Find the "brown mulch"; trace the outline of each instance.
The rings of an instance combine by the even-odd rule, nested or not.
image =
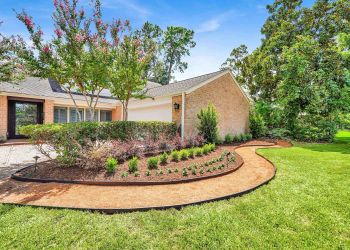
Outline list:
[[[242,158],[238,155],[236,155],[236,161],[228,164],[226,162],[226,156],[223,160],[208,166],[204,166],[206,162],[221,156],[224,151],[227,151],[233,153],[234,147],[232,146],[220,146],[207,155],[187,159],[187,160],[176,162],[171,161],[171,156],[169,155],[168,163],[164,165],[160,164],[159,165],[157,170],[148,170],[146,157],[139,159],[138,165],[139,171],[138,170],[139,176],[128,172],[128,165],[129,161],[120,164],[114,174],[108,174],[104,168],[86,169],[77,166],[67,167],[62,167],[55,161],[47,161],[38,164],[36,169],[32,166],[24,169],[17,173],[18,176],[22,177],[38,179],[45,179],[65,181],[84,181],[107,182],[163,182],[185,180],[194,180],[231,172],[238,168],[243,163]],[[196,164],[196,172],[194,175],[191,169],[187,169],[188,176],[183,176],[183,168],[193,168],[193,164]],[[226,166],[221,169],[217,168],[222,164]],[[147,171],[151,172],[150,176],[146,175]],[[128,173],[127,177],[121,175],[124,173]],[[171,173],[167,173],[170,168]],[[199,173],[203,169],[204,173]],[[207,172],[209,168],[211,172]],[[158,173],[162,170],[162,174]]]
[[[187,204],[230,196],[241,193],[259,186],[272,178],[275,173],[275,168],[271,163],[255,153],[256,148],[271,147],[272,146],[262,146],[249,146],[236,149],[236,151],[244,160],[243,166],[233,173],[214,178],[179,184],[156,185],[140,186],[99,186],[72,184],[23,182],[10,179],[0,182],[0,203],[25,204],[37,206],[41,206],[90,209],[112,209],[112,212],[118,210],[161,207]]]

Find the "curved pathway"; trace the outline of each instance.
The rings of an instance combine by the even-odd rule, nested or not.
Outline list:
[[[275,168],[271,163],[255,153],[257,148],[276,147],[271,144],[268,146],[251,146],[247,145],[236,149],[236,152],[241,155],[244,160],[243,166],[235,172],[224,176],[198,181],[181,184],[146,186],[98,186],[71,184],[22,182],[9,179],[4,181],[0,182],[0,202],[27,205],[98,210],[106,212],[114,212],[140,210],[146,210],[152,208],[181,207],[185,205],[202,203],[206,201],[223,199],[239,195],[247,192],[267,182],[273,178],[275,174]]]

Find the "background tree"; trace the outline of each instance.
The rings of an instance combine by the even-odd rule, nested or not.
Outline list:
[[[245,45],[240,45],[239,47],[235,48],[231,51],[230,55],[226,60],[221,66],[221,70],[225,70],[227,69],[231,70],[236,79],[240,85],[246,88],[245,78],[247,66],[247,56],[249,55],[247,46]]]
[[[194,31],[181,27],[173,26],[169,26],[164,32],[164,36],[163,40],[162,45],[164,56],[164,62],[167,74],[167,79],[166,83],[169,83],[175,70],[179,70],[182,74],[186,68],[187,69],[188,64],[183,61],[183,57],[190,55],[189,49],[195,47],[196,44],[193,39]]]
[[[153,56],[152,51],[149,50],[147,55],[143,50],[144,46],[143,42],[147,42],[147,40],[140,40],[135,38],[133,34],[124,36],[123,40],[113,52],[113,61],[109,68],[109,81],[111,84],[110,90],[113,96],[114,96],[121,102],[123,110],[123,120],[128,120],[128,105],[131,98],[144,98],[143,91],[147,83],[147,79],[145,73]]]
[[[162,48],[161,44],[162,44],[163,31],[158,25],[147,22],[139,30],[135,31],[135,37],[143,42],[143,50],[145,54],[152,54],[150,61],[145,71],[146,78],[151,81],[159,83],[164,83],[166,80],[166,71],[162,57]]]
[[[263,39],[261,45],[245,58],[236,57],[239,65],[245,65],[241,80],[247,86],[252,97],[255,101],[259,111],[270,131],[274,129],[284,129],[297,139],[310,140],[331,140],[341,124],[340,116],[349,111],[349,83],[346,71],[347,66],[346,59],[346,50],[338,48],[337,38],[340,33],[349,34],[350,24],[350,2],[343,0],[328,1],[324,0],[317,0],[310,8],[302,7],[302,0],[277,0],[272,4],[267,6],[269,16],[262,28]]]

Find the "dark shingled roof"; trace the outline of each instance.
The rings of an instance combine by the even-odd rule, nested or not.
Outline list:
[[[70,98],[68,94],[66,93],[56,81],[52,79],[43,79],[35,77],[27,77],[26,79],[15,84],[11,83],[3,82],[0,83],[0,92],[16,93],[23,94],[32,95],[42,97],[65,98]],[[158,83],[152,82],[148,82],[145,88],[145,92],[147,96],[153,97],[162,96],[167,96],[184,92],[204,82],[225,72],[224,70],[215,72],[188,79],[172,83],[166,85],[162,85]],[[100,102],[109,103],[115,103],[114,97],[113,99],[111,93],[107,90],[103,90],[101,94]],[[77,100],[84,100],[84,97],[78,93],[73,94]]]
[[[176,82],[165,85],[162,85],[157,87],[149,88],[146,93],[148,95],[152,97],[162,96],[166,96],[174,94],[178,94],[186,91],[198,85],[225,72],[226,71],[218,71],[216,72],[215,72],[199,76]]]

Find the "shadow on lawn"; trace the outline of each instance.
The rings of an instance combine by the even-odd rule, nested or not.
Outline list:
[[[348,130],[341,130],[343,131],[339,131],[334,139],[334,141],[329,143],[295,143],[295,146],[305,149],[320,152],[332,152],[346,154],[350,154],[350,131]]]

